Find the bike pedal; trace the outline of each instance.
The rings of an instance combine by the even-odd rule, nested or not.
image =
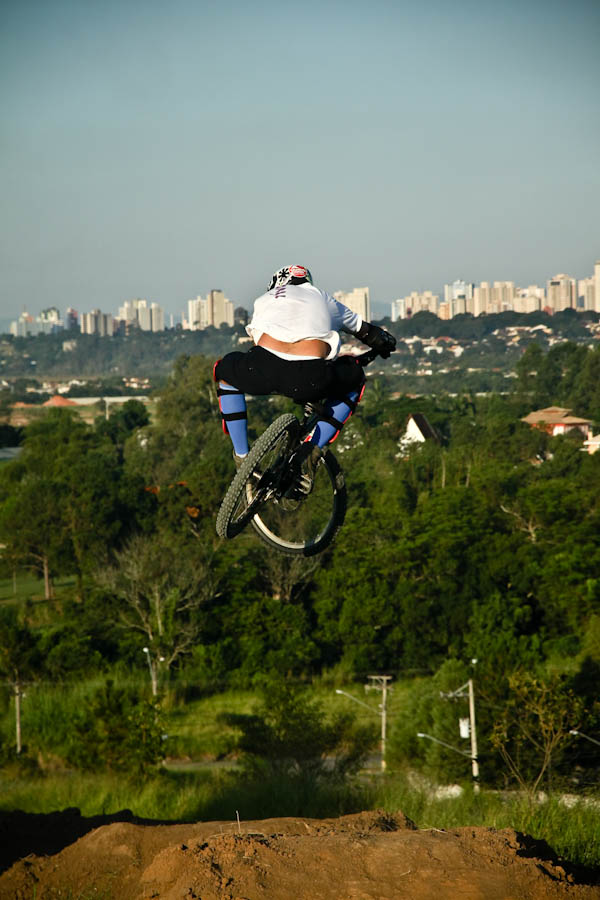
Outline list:
[[[308,496],[312,490],[314,482],[314,479],[310,475],[306,474],[302,474],[299,479],[295,486],[298,491],[302,494]]]
[[[292,501],[301,501],[307,498],[310,494],[313,488],[314,483],[314,479],[311,475],[303,473],[299,475],[292,486],[285,493],[285,498]]]

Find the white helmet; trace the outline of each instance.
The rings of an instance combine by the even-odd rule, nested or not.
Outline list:
[[[292,265],[281,268],[273,274],[267,290],[272,290],[273,288],[289,284],[314,283],[309,269],[300,265]]]

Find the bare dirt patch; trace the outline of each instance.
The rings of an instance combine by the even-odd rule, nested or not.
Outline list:
[[[365,900],[543,900],[562,897],[571,900],[600,900],[600,874],[574,869],[556,859],[548,847],[510,829],[462,828],[454,830],[418,829],[402,813],[368,812],[332,819],[283,818],[241,823],[149,824],[127,812],[111,817],[83,820],[76,809],[47,816],[27,816],[22,813],[5,814],[0,824],[0,833],[5,871],[0,876],[1,900],[54,900],[59,897],[128,900]]]

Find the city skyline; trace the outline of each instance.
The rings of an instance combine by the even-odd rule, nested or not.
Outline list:
[[[498,280],[484,279],[478,284],[458,278],[451,283],[445,282],[441,290],[436,291],[429,288],[410,290],[403,298],[399,295],[389,301],[371,300],[371,287],[356,287],[349,289],[328,291],[337,299],[349,306],[365,318],[390,316],[394,319],[394,309],[405,300],[408,304],[409,297],[420,297],[426,302],[412,313],[422,310],[436,311],[439,305],[452,300],[449,294],[458,288],[463,291],[470,288],[476,293],[477,289],[510,286],[516,296],[520,291],[522,297],[528,296],[527,291],[537,295],[540,300],[546,300],[547,290],[556,278],[567,279],[572,283],[572,294],[564,305],[582,309],[600,310],[600,259],[589,265],[585,273],[555,273],[544,278],[541,287],[531,281],[520,284],[513,279]],[[139,318],[137,311],[132,314],[128,310],[136,311],[139,305],[143,308],[160,307],[163,316],[181,322],[188,321],[193,329],[194,319],[203,327],[214,322],[214,309],[221,311],[218,315],[219,322],[231,324],[234,309],[240,306],[252,313],[252,302],[247,306],[235,300],[230,300],[220,288],[211,288],[204,299],[200,294],[178,302],[178,312],[166,310],[154,300],[131,298],[119,303],[118,311],[113,318],[129,321]],[[51,310],[60,308],[46,306],[35,312],[30,308],[23,309],[19,315],[24,313],[40,317]],[[476,315],[487,310],[484,302],[476,302],[474,307],[458,310]],[[549,302],[549,309],[559,309],[557,302]],[[516,311],[531,312],[535,310],[522,308]],[[86,311],[84,305],[80,304],[82,314]],[[201,308],[213,311],[200,313]],[[8,320],[0,317],[0,323]]]
[[[347,287],[342,289],[326,287],[326,291],[339,299],[344,295],[349,296],[358,291],[366,290],[369,296],[368,307],[372,312],[374,318],[382,318],[390,315],[390,308],[402,298],[402,292],[396,292],[396,296],[384,299],[372,296],[372,287],[365,288]],[[176,298],[171,308],[162,303],[160,298],[144,301],[159,305],[163,310],[165,317],[181,321],[189,316],[189,304],[197,301],[202,298],[198,296],[183,299]],[[588,260],[586,272],[576,272],[567,269],[564,273],[555,269],[553,274],[543,274],[540,278],[543,288],[553,278],[560,274],[566,274],[578,284],[590,279],[593,281],[598,267],[598,259],[595,263]],[[60,309],[60,304],[46,304],[41,301],[24,305],[20,311],[7,315],[0,308],[0,324],[17,319],[25,312],[38,317],[46,310],[52,307]],[[425,294],[444,297],[444,290],[450,283],[446,280],[437,288],[429,286],[419,287],[412,286],[407,289],[405,296],[412,294]],[[487,277],[482,279],[480,283],[513,283],[517,289],[531,285],[536,286],[537,282],[532,279],[526,279],[522,282],[506,276],[511,273],[505,273],[505,277],[501,279]],[[110,306],[114,309],[122,309],[124,305],[139,302],[139,297],[124,298],[120,296],[114,301],[105,300],[100,306]],[[234,307],[241,306],[251,312],[255,296],[245,302],[234,299],[230,300]],[[460,274],[453,280],[475,285],[475,280],[471,279],[465,280]],[[85,313],[90,305],[82,297],[78,305]],[[206,294],[223,293],[220,288],[211,288]],[[62,308],[67,309],[72,304],[62,304]],[[426,285],[427,279],[421,281]]]
[[[581,278],[560,272],[546,279],[545,286],[530,284],[524,287],[510,280],[474,283],[459,279],[444,285],[443,296],[430,290],[413,291],[388,303],[380,316],[372,312],[369,286],[333,292],[334,297],[367,320],[390,317],[393,322],[426,310],[445,320],[464,313],[475,316],[510,311],[521,313],[544,311],[551,313],[570,308],[580,312],[591,311],[600,312],[600,260],[595,260],[592,274]],[[55,307],[45,308],[36,317],[26,310],[9,324],[12,335],[34,334],[62,328],[81,327],[82,332],[108,334],[131,325],[139,327],[143,330],[160,331],[177,324],[187,330],[201,330],[209,326],[233,325],[239,308],[250,314],[251,310],[227,298],[221,289],[211,289],[204,298],[200,295],[188,300],[180,316],[168,313],[156,302],[138,298],[125,301],[116,314],[103,312],[100,308],[80,312],[68,307],[65,311],[65,323],[61,320],[59,308]],[[27,331],[27,322],[35,323],[35,330]]]
[[[78,4],[71,0],[9,1],[4,7],[0,60],[3,107],[0,317],[16,317],[25,306],[119,307],[128,297],[146,296],[174,314],[198,289],[219,287],[246,309],[262,291],[274,269],[294,261],[310,266],[317,284],[330,292],[369,284],[374,312],[413,290],[436,290],[456,278],[541,284],[554,272],[582,273],[598,251],[600,124],[598,108],[600,6],[579,0],[567,5],[554,0],[508,0],[504,3],[428,0],[420,4],[331,0],[294,7],[261,0],[250,8],[236,0],[226,8],[177,0],[167,6],[154,0]]]

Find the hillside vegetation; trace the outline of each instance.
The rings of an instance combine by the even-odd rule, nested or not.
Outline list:
[[[229,443],[222,433],[209,359],[181,356],[160,395],[154,421],[136,400],[89,427],[68,411],[54,410],[24,430],[22,455],[0,468],[0,536],[4,579],[0,595],[1,743],[5,769],[150,773],[167,757],[231,760],[243,764],[247,784],[302,775],[306,784],[344,782],[377,750],[378,698],[361,692],[369,673],[392,674],[395,687],[388,723],[387,770],[409,769],[426,779],[469,781],[470,761],[439,743],[417,738],[420,731],[463,751],[469,746],[458,734],[458,719],[468,716],[467,699],[442,699],[472,678],[475,683],[481,782],[486,787],[595,793],[598,783],[600,633],[600,456],[582,452],[581,435],[552,438],[520,421],[528,411],[556,402],[600,422],[600,350],[563,342],[545,353],[534,345],[518,362],[514,391],[508,395],[392,399],[384,377],[371,376],[364,400],[334,447],[346,473],[350,502],[346,523],[334,545],[317,560],[290,560],[264,548],[251,532],[224,544],[213,531],[216,511],[233,472]],[[399,445],[410,412],[425,413],[441,440],[403,449]],[[263,397],[248,404],[253,438],[290,403]],[[372,704],[373,716],[334,695],[339,686]],[[209,711],[201,704],[241,691],[246,700]],[[20,710],[20,747],[14,738]]]

